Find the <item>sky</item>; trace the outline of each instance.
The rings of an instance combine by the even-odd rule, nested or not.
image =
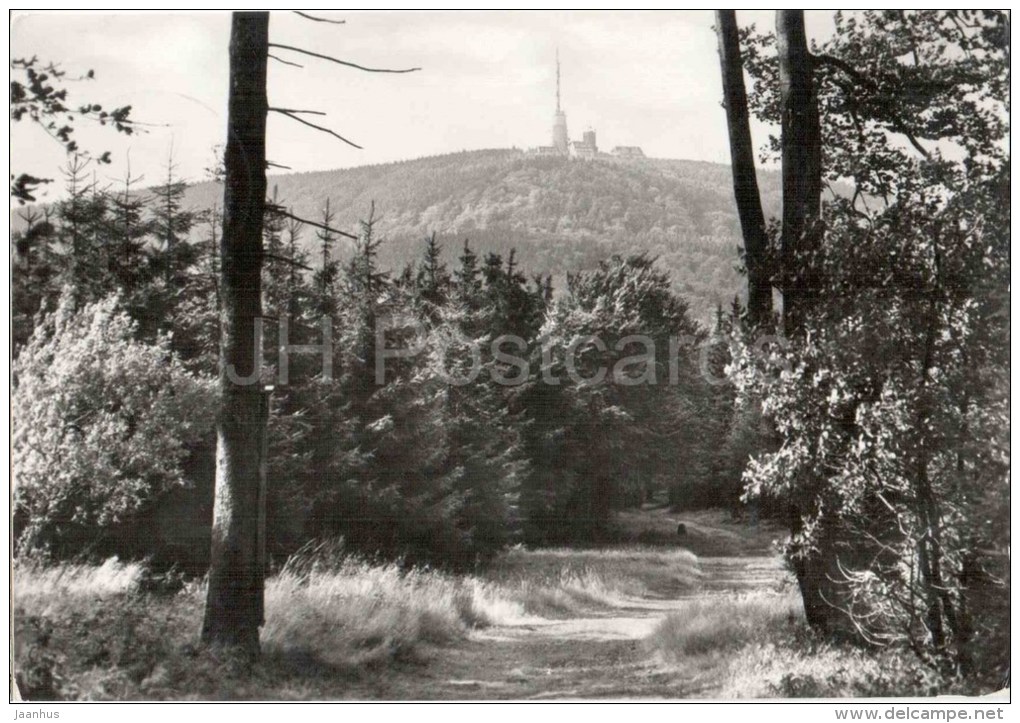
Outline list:
[[[730,162],[712,11],[345,12],[341,15],[318,10],[320,16],[346,20],[344,25],[315,23],[286,11],[271,15],[270,42],[297,46],[372,67],[422,67],[420,72],[399,75],[366,73],[279,49],[271,52],[305,67],[299,69],[269,60],[268,93],[271,106],[322,110],[326,117],[307,116],[364,146],[360,151],[271,112],[268,123],[267,158],[301,172],[389,162],[464,150],[550,145],[555,99],[555,56],[558,48],[562,66],[562,103],[572,140],[589,128],[596,129],[600,148],[635,144],[654,157]],[[94,69],[95,79],[68,83],[70,102],[133,107],[132,116],[146,132],[127,137],[88,122],[77,123],[76,137],[83,149],[112,151],[114,163],[97,169],[98,179],[114,184],[129,169],[148,186],[164,178],[171,149],[178,174],[188,181],[202,180],[225,133],[230,18],[227,12],[157,14],[149,12],[88,14],[20,12],[11,23],[11,58],[37,56],[41,60],[59,62],[70,78]],[[55,177],[66,160],[61,146],[30,122],[12,125],[12,172]],[[832,30],[831,13],[807,13],[808,34],[819,39]],[[738,22],[769,29],[775,24],[772,11],[738,12]],[[61,197],[58,182],[43,190],[42,201]],[[754,127],[756,144],[765,141],[765,128]]]

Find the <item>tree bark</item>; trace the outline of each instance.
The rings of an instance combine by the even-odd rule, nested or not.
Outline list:
[[[776,21],[781,113],[782,224],[779,278],[783,301],[783,331],[788,338],[803,335],[806,318],[820,291],[815,256],[820,239],[817,222],[820,212],[821,180],[821,129],[817,97],[814,82],[814,60],[807,46],[803,10],[777,10]],[[835,540],[828,538],[832,528],[826,514],[822,511],[815,534],[819,538],[814,551],[804,550],[794,566],[808,622],[815,629],[829,635],[838,635],[843,621],[834,605],[840,601],[840,591],[834,581],[838,571]],[[791,533],[796,536],[801,530],[801,510],[795,502],[790,502]]]
[[[821,130],[817,98],[813,78],[813,59],[807,46],[803,10],[778,10],[776,19],[781,111],[782,209],[781,267],[784,331],[788,337],[802,332],[805,316],[820,291],[814,257],[819,239],[816,224],[820,211],[821,181]]]
[[[716,10],[716,20],[724,100],[726,110],[735,198],[743,236],[748,283],[748,322],[756,327],[769,320],[772,310],[772,289],[767,266],[767,241],[765,219],[761,203],[756,173],[737,23],[735,10]]]
[[[265,521],[265,432],[268,416],[268,400],[260,385],[262,228],[266,193],[265,148],[267,104],[266,83],[269,14],[264,12],[233,13],[230,47],[230,78],[225,173],[223,232],[220,242],[221,264],[221,353],[220,376],[221,404],[218,417],[216,487],[208,593],[202,632],[202,641],[236,647],[251,658],[259,654],[259,628],[263,621]]]

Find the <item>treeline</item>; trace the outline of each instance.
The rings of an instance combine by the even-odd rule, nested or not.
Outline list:
[[[347,260],[339,262],[333,210],[326,202],[318,229],[270,211],[264,225],[263,305],[264,371],[261,380],[272,407],[267,441],[269,550],[278,560],[310,540],[343,537],[349,545],[372,554],[456,567],[472,566],[511,542],[601,542],[613,538],[613,512],[665,490],[673,504],[738,505],[747,438],[761,441],[753,421],[735,413],[733,389],[720,382],[729,359],[726,342],[710,339],[651,257],[610,257],[593,270],[567,276],[565,289],[554,290],[551,275],[526,276],[513,254],[477,254],[468,240],[456,241],[457,264],[447,264],[436,234],[421,241],[419,257],[395,274],[381,268],[375,216],[369,208]],[[28,215],[26,231],[16,237],[15,310],[15,529],[19,550],[56,556],[163,554],[147,527],[148,514],[181,484],[211,489],[214,408],[209,383],[218,370],[218,218],[215,208],[199,215],[182,209],[183,184],[169,171],[166,183],[147,192],[99,189],[76,160],[66,169],[67,197],[44,216]],[[742,310],[718,311],[717,330],[727,335]],[[274,195],[270,209],[289,205]]]
[[[529,156],[513,150],[490,150],[451,154],[382,165],[300,174],[274,175],[271,179],[299,216],[310,218],[319,213],[328,197],[340,228],[353,228],[373,200],[383,211],[378,228],[388,241],[380,251],[380,263],[396,270],[417,257],[420,238],[435,230],[442,238],[469,237],[477,252],[507,254],[514,248],[522,268],[540,270],[562,280],[567,272],[594,269],[607,256],[649,253],[671,274],[676,290],[687,298],[694,318],[711,325],[716,306],[742,291],[743,284],[736,266],[740,234],[730,188],[729,170],[725,165],[653,159],[637,162],[602,160],[593,162]],[[190,186],[186,199],[189,208],[210,208],[218,199],[219,187],[211,182]],[[762,172],[761,185],[766,211],[777,212],[779,189],[775,173]],[[446,263],[456,264],[456,244],[448,244]],[[341,255],[348,257],[351,249],[344,243]]]

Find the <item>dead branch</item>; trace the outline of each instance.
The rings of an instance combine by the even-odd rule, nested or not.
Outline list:
[[[308,266],[289,258],[263,251],[262,255],[264,259],[281,262],[310,271],[314,271],[315,270]]]
[[[291,213],[283,207],[273,204],[267,202],[266,207],[269,212],[333,233],[354,240],[358,240],[358,236],[320,223],[299,217]]]
[[[361,146],[349,140],[332,130],[312,123],[301,118],[293,113],[281,109],[269,108],[272,110],[303,124],[333,136],[345,143],[357,149],[363,149]]]
[[[399,74],[420,71],[420,67],[404,69],[384,69],[370,68],[353,63],[348,61],[344,61],[331,56],[324,55],[303,49],[291,46],[273,43],[269,43],[269,47],[273,47],[303,54],[367,72],[384,73],[394,73]]]
[[[342,25],[347,22],[344,20],[332,20],[318,17],[299,11],[294,10],[293,13],[303,18],[316,22]]]
[[[299,109],[281,108],[271,107],[267,110],[284,113],[293,114],[310,114],[323,116],[327,115],[325,112],[313,110]]]
[[[269,58],[277,61],[283,64],[299,68],[303,68],[304,66],[300,64],[285,60],[282,59],[272,54],[268,54]]]

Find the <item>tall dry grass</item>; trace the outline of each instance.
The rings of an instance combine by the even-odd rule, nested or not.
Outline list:
[[[685,550],[635,546],[631,547],[583,550],[556,548],[532,550],[513,548],[499,557],[485,574],[485,579],[498,585],[503,595],[520,603],[527,613],[535,615],[554,615],[572,613],[588,608],[608,608],[622,604],[626,599],[644,596],[673,597],[697,589],[701,577],[697,557]]]
[[[309,569],[290,564],[266,582],[266,620],[262,637],[265,651],[281,655],[311,655],[328,664],[358,667],[410,654],[419,643],[444,644],[463,637],[471,628],[513,622],[525,616],[523,606],[503,595],[496,585],[474,578],[459,578],[436,571],[418,569],[402,570],[396,563],[372,563],[351,557],[325,567]]]
[[[802,606],[798,596],[787,594],[754,593],[740,596],[716,595],[684,602],[681,611],[671,614],[660,623],[653,635],[655,646],[667,660],[680,660],[687,657],[732,650],[760,641],[768,640],[776,635],[798,627],[802,619]]]
[[[816,638],[808,629],[799,597],[795,592],[717,596],[687,601],[679,611],[665,618],[646,642],[667,667],[675,669],[677,673],[701,681],[701,695],[719,699],[892,697],[932,695],[945,688],[945,681],[941,681],[907,652],[895,650],[875,651],[829,643]]]
[[[389,664],[415,658],[423,647],[445,645],[467,636],[473,628],[526,622],[535,618],[610,607],[647,590],[656,576],[666,576],[672,585],[696,585],[697,561],[690,553],[635,549],[598,551],[512,549],[484,571],[472,576],[455,576],[431,569],[404,569],[393,563],[374,563],[346,555],[341,548],[329,545],[303,551],[267,580],[262,660],[254,671],[237,668],[237,662],[196,644],[203,611],[205,582],[193,581],[174,594],[147,594],[146,571],[140,564],[109,560],[101,565],[16,566],[13,577],[15,642],[19,684],[30,699],[329,698],[344,679],[369,673]]]

